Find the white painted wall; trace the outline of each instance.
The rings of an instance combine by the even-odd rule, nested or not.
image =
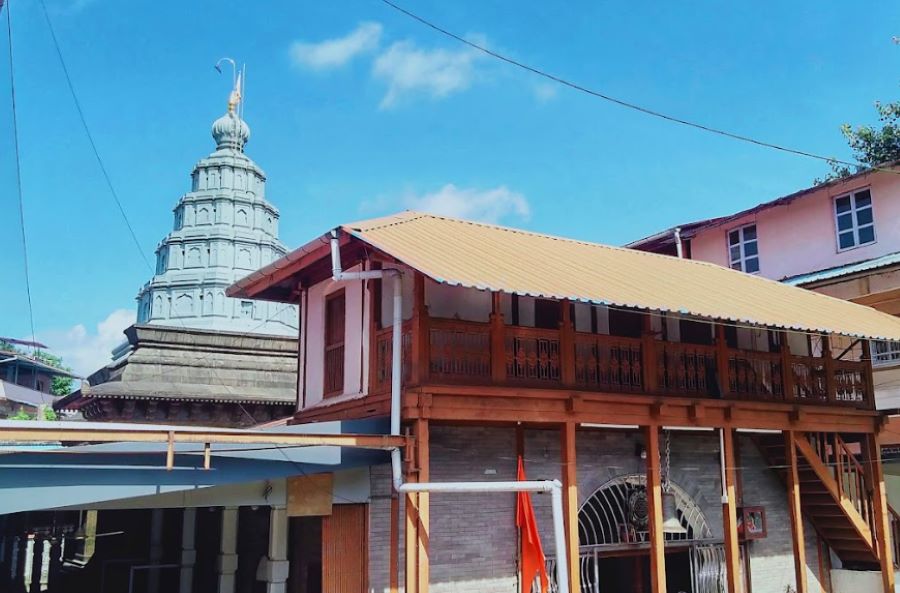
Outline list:
[[[881,571],[857,571],[841,569],[833,569],[831,573],[832,589],[832,593],[864,593],[882,591]],[[895,585],[895,591],[900,591],[900,586]],[[896,572],[895,573],[900,579],[900,573]]]

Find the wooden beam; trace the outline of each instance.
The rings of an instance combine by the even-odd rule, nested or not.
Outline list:
[[[166,469],[170,471],[174,468],[174,456],[175,452],[174,441],[174,433],[175,432],[171,431],[168,433],[167,444],[166,465]]]
[[[503,383],[506,379],[505,324],[501,304],[501,292],[492,292],[492,311],[490,315],[490,337],[491,359],[491,378],[493,382],[498,384]]]
[[[895,589],[895,581],[893,551],[891,539],[891,527],[879,444],[875,435],[868,435],[865,441],[865,459],[868,463],[871,474],[873,495],[873,512],[875,516],[875,538],[877,542],[877,551],[880,563],[884,593],[893,593]]]
[[[407,492],[405,496],[405,522],[404,537],[405,573],[405,593],[417,593],[418,587],[418,494],[414,492]],[[405,482],[416,482],[418,477],[412,467],[408,467],[405,478]],[[408,466],[415,465],[415,457],[409,460]]]
[[[425,296],[425,276],[417,271],[414,276],[414,281],[411,344],[411,362],[410,383],[415,386],[427,382],[429,374],[430,354],[430,337],[428,313]]]
[[[800,497],[800,484],[797,463],[797,439],[794,431],[785,431],[785,439],[786,455],[788,464],[787,481],[788,504],[791,524],[792,544],[795,568],[796,593],[807,593],[806,556]]]
[[[208,443],[225,444],[263,444],[305,446],[341,446],[370,449],[389,450],[406,445],[406,439],[400,436],[343,434],[309,434],[243,430],[194,430],[190,428],[168,430],[164,429],[116,428],[90,428],[74,427],[70,429],[59,427],[52,428],[21,426],[10,427],[4,426],[2,430],[3,440],[9,442],[52,442],[56,441],[97,443],[106,442],[145,442],[170,443],[185,443],[204,444]]]
[[[719,323],[715,325],[715,342],[716,352],[717,374],[720,397],[726,397],[730,392],[730,381],[729,354],[724,324]]]
[[[644,426],[646,451],[647,455],[646,465],[647,475],[647,495],[649,520],[650,552],[650,569],[651,593],[666,593],[665,544],[663,529],[659,436],[659,425],[654,425]]]
[[[644,315],[642,321],[643,325],[642,330],[642,349],[643,383],[644,391],[651,394],[655,393],[658,389],[658,382],[657,341],[652,330],[650,315]]]
[[[564,517],[564,526],[565,530],[569,579],[569,592],[581,592],[580,581],[579,543],[578,512],[576,442],[576,424],[572,422],[565,422],[561,428],[561,452]]]
[[[418,584],[417,593],[428,593],[430,578],[430,493],[421,491],[418,495],[418,520],[417,543],[418,571]],[[416,421],[415,433],[418,470],[418,481],[427,483],[430,479],[429,426],[428,420],[420,419]]]
[[[560,356],[559,355],[561,382],[565,386],[573,386],[575,383],[575,339],[574,320],[571,315],[572,305],[568,300],[564,299],[560,301],[561,312],[560,315],[560,331],[559,338]]]
[[[736,476],[737,470],[734,440],[734,433],[732,429],[723,429],[722,463],[724,464],[723,473],[725,478],[723,508],[723,531],[725,538],[726,574],[727,589],[728,593],[740,593],[740,554],[737,529],[737,514],[736,510],[737,502]]]

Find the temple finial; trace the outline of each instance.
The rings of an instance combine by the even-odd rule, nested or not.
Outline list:
[[[237,113],[237,109],[243,98],[243,90],[244,68],[238,69],[234,60],[227,57],[223,57],[216,63],[215,67],[218,72],[222,72],[221,63],[226,62],[232,66],[232,89],[229,95],[228,102],[228,113]]]

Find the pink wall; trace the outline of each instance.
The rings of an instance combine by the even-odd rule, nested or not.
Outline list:
[[[778,279],[869,259],[900,250],[900,176],[887,173],[874,173],[840,184],[823,188],[798,199],[789,204],[761,211],[730,222],[726,225],[702,231],[691,240],[691,258],[728,266],[727,233],[732,229],[755,222],[757,226],[761,276]],[[876,242],[865,246],[838,252],[833,205],[833,197],[867,187],[871,189],[876,236]]]

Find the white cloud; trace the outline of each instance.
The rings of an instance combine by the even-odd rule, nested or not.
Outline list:
[[[387,83],[388,89],[380,105],[382,109],[393,107],[404,94],[424,93],[434,98],[443,98],[453,93],[467,89],[471,84],[476,74],[474,64],[480,55],[476,50],[466,48],[454,51],[441,49],[419,49],[410,39],[394,43],[377,57],[373,66],[373,75]]]
[[[533,90],[536,100],[540,103],[545,103],[555,99],[558,94],[558,87],[553,83],[542,82],[534,85]]]
[[[358,55],[375,50],[378,46],[383,28],[379,23],[371,22],[359,23],[356,29],[343,37],[325,40],[318,43],[310,43],[297,41],[291,44],[290,55],[295,64],[302,67],[315,70],[323,70],[342,66]]]
[[[404,202],[408,208],[447,216],[492,223],[496,223],[509,219],[527,220],[531,213],[530,205],[525,196],[502,185],[491,189],[460,188],[452,184],[446,184],[439,191],[418,196],[408,196]]]
[[[37,340],[47,345],[50,352],[62,358],[65,365],[71,367],[76,374],[86,377],[111,361],[111,351],[126,339],[123,333],[124,329],[135,323],[136,317],[135,311],[130,309],[117,309],[96,325],[96,331],[89,331],[82,323],[63,330],[51,330],[40,333]]]

